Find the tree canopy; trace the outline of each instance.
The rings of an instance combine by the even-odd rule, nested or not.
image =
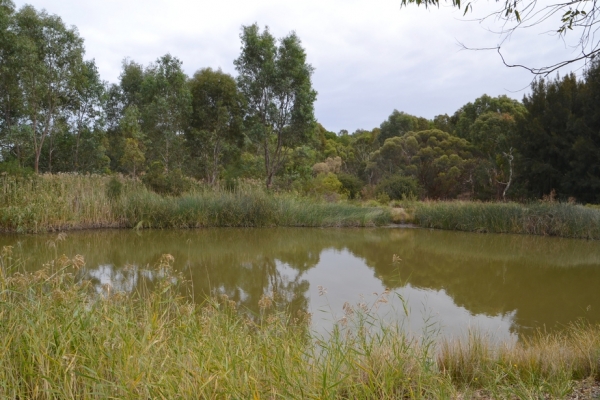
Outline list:
[[[600,60],[592,59],[580,78],[571,73],[554,79],[536,78],[522,102],[505,96],[482,95],[454,111],[429,119],[394,110],[376,127],[333,133],[314,119],[316,92],[311,84],[313,71],[299,37],[293,32],[279,39],[256,24],[242,27],[240,56],[234,61],[238,74],[237,78],[210,68],[199,68],[191,77],[185,73],[182,61],[169,53],[144,66],[131,59],[123,60],[119,82],[110,85],[102,81],[94,61],[84,59],[84,42],[75,27],[66,27],[60,18],[26,5],[17,10],[9,0],[0,0],[0,173],[24,174],[54,172],[99,173],[124,173],[140,180],[157,193],[176,195],[186,191],[192,179],[229,188],[261,180],[267,187],[327,199],[374,199],[383,202],[409,195],[440,199],[471,198],[486,200],[529,200],[555,193],[559,199],[600,204]],[[529,3],[515,1],[510,12],[514,14]],[[418,1],[426,6],[440,4],[436,1]]]
[[[210,67],[196,72],[189,82],[192,99],[192,110],[188,128],[185,135],[192,162],[197,165],[198,170],[195,175],[201,176],[213,185],[217,182],[226,157],[231,161],[240,154],[238,150],[243,146],[243,134],[242,127],[245,103],[233,77],[220,71],[213,71]]]
[[[384,177],[398,174],[415,177],[429,198],[451,198],[471,189],[468,187],[469,175],[473,169],[475,160],[474,150],[468,141],[439,130],[433,129],[416,132],[408,132],[404,135],[391,138],[386,140],[381,148],[374,152],[372,159],[367,168],[377,172],[380,176]]]
[[[240,90],[245,96],[248,102],[248,124],[253,140],[263,153],[267,187],[271,186],[274,175],[282,168],[288,157],[291,149],[306,141],[314,129],[314,104],[317,93],[312,87],[311,78],[313,67],[306,62],[306,54],[299,39],[294,32],[278,41],[270,34],[268,27],[261,33],[258,24],[242,27],[241,39],[242,43],[242,53],[234,62],[239,75],[237,79]]]
[[[600,63],[596,61],[593,66],[585,73],[585,80],[578,80],[574,74],[548,81],[541,79],[532,84],[532,93],[524,97],[523,103],[528,112],[527,117],[520,119],[518,126],[518,147],[523,159],[522,173],[526,180],[528,189],[538,197],[555,190],[560,196],[570,196],[585,202],[600,202],[600,117],[600,84]]]

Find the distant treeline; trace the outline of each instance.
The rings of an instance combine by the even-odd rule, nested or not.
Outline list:
[[[395,110],[379,127],[371,130],[329,132],[313,118],[316,93],[311,84],[312,68],[306,61],[306,53],[294,32],[278,40],[255,24],[241,28],[242,51],[234,63],[239,74],[235,78],[219,70],[199,69],[191,78],[183,72],[181,60],[168,54],[145,66],[128,59],[123,61],[119,84],[109,84],[101,80],[94,60],[84,60],[84,42],[75,27],[67,27],[60,18],[26,5],[18,10],[10,0],[0,0],[0,170],[13,174],[70,172],[121,173],[140,177],[150,188],[163,193],[180,193],[188,176],[210,184],[234,187],[240,179],[261,179],[268,187],[330,198],[377,198],[382,201],[409,196],[442,199],[529,199],[547,196],[587,203],[600,203],[600,62],[593,59],[580,80],[573,73],[561,78],[535,80],[522,102],[504,96],[494,97],[483,95],[450,115],[438,115],[432,121]]]

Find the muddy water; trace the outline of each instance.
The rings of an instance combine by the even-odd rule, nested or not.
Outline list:
[[[176,269],[192,280],[195,300],[214,293],[224,293],[250,311],[258,312],[258,301],[262,295],[276,291],[279,295],[279,306],[292,311],[302,310],[312,313],[316,329],[325,328],[344,316],[343,303],[366,307],[379,314],[382,319],[399,321],[414,332],[439,332],[445,336],[461,335],[473,327],[492,333],[496,337],[513,340],[538,328],[557,329],[579,319],[600,323],[600,242],[530,236],[479,234],[411,229],[380,228],[376,229],[310,229],[292,228],[236,229],[223,228],[185,231],[134,231],[124,230],[77,232],[68,233],[65,240],[57,240],[57,234],[29,236],[0,236],[0,245],[12,245],[14,257],[23,260],[21,268],[34,269],[59,255],[83,255],[86,261],[85,272],[99,289],[108,282],[116,290],[130,291],[153,280],[152,268],[163,253],[174,255]],[[377,301],[386,288],[390,290],[387,303]]]

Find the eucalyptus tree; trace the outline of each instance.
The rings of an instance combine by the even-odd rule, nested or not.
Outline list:
[[[168,54],[159,58],[153,63],[146,67],[129,60],[123,61],[123,68],[120,78],[120,99],[122,110],[134,105],[138,109],[140,127],[144,134],[145,155],[148,163],[158,162],[162,164],[167,174],[172,167],[181,168],[184,161],[183,134],[188,122],[189,114],[191,110],[191,98],[187,82],[187,77],[183,71],[181,61]]]
[[[122,71],[120,75],[119,88],[120,95],[119,100],[123,103],[123,107],[134,105],[139,108],[142,107],[142,89],[144,84],[145,72],[144,66],[132,60],[125,58],[122,63]]]
[[[104,115],[104,126],[106,134],[106,139],[107,147],[106,154],[109,159],[110,166],[110,170],[117,171],[120,169],[120,161],[123,154],[123,136],[121,131],[120,122],[124,114],[125,107],[124,95],[120,84],[106,84],[102,103]]]
[[[264,157],[264,163],[267,189],[271,187],[274,177],[286,163],[290,155],[295,147],[309,140],[310,136],[314,131],[315,120],[314,115],[314,103],[317,93],[312,87],[311,78],[314,68],[306,62],[306,55],[300,40],[294,32],[278,40],[270,33],[268,27],[261,33],[257,24],[242,27],[240,36],[242,43],[242,54],[233,62],[239,74],[237,79],[238,85],[248,103],[248,133]]]
[[[355,175],[364,179],[368,184],[372,184],[373,176],[373,172],[366,169],[367,166],[371,160],[372,155],[380,146],[378,139],[381,132],[380,128],[374,128],[372,131],[360,130],[355,131],[351,136],[352,139],[350,143],[351,152],[349,153],[352,155],[346,163],[346,167],[347,171]]]
[[[74,89],[73,96],[68,105],[70,113],[69,123],[72,134],[75,138],[73,154],[73,171],[92,171],[98,167],[97,163],[105,164],[106,160],[104,140],[105,134],[103,125],[104,119],[103,101],[105,88],[94,61],[85,61],[79,64],[74,72]]]
[[[191,97],[187,83],[188,79],[182,69],[182,62],[169,54],[161,57],[153,64],[146,68],[141,90],[142,104],[140,110],[142,118],[142,128],[147,136],[147,158],[150,163],[158,161],[163,164],[166,174],[171,169],[181,168],[184,160],[183,136],[191,109]]]
[[[24,143],[19,139],[23,132],[19,129],[18,120],[22,111],[21,102],[21,93],[19,87],[17,76],[19,68],[17,49],[17,39],[14,29],[14,17],[15,12],[14,5],[10,0],[0,0],[0,145],[2,149],[2,158],[5,159],[10,153],[17,158],[20,164],[23,158],[20,153],[22,152]]]
[[[195,168],[197,173],[213,186],[217,181],[221,170],[227,159],[232,160],[240,153],[244,138],[242,131],[242,127],[244,112],[244,99],[238,89],[234,78],[220,70],[214,71],[208,67],[195,73],[189,84],[192,100],[192,108],[189,125],[185,134],[187,146],[191,156],[191,162]]]
[[[397,136],[401,136],[408,132],[416,132],[430,129],[431,127],[430,121],[424,118],[411,115],[404,112],[399,112],[398,110],[394,110],[387,120],[382,123],[380,127],[380,131],[378,138],[380,145],[384,143],[386,139]]]
[[[109,160],[106,154],[107,149],[106,134],[104,127],[104,111],[103,107],[104,89],[104,84],[101,80],[94,61],[85,61],[75,66],[76,68],[72,73],[73,89],[70,93],[70,98],[64,99],[64,106],[54,122],[52,134],[47,137],[40,156],[40,168],[48,172],[104,172],[109,165]]]
[[[476,163],[475,150],[469,142],[445,132],[435,129],[416,132],[409,132],[404,135],[387,139],[382,147],[373,153],[367,169],[373,171],[378,177],[391,177],[399,174],[416,178],[428,197],[437,198],[453,198],[460,194],[473,190],[473,178],[472,173]]]
[[[49,15],[44,11],[39,12],[30,6],[25,6],[16,13],[14,27],[18,57],[19,69],[16,77],[20,86],[23,110],[20,123],[26,126],[32,142],[35,172],[39,172],[39,162],[45,140],[57,130],[61,128],[61,121],[65,119],[71,100],[76,97],[76,75],[82,64],[84,52],[83,41],[75,28],[67,28],[58,16]]]
[[[137,106],[131,105],[125,109],[123,117],[119,122],[119,126],[122,137],[120,143],[121,150],[119,162],[121,168],[135,177],[144,170],[146,159],[144,141],[145,138],[139,123],[139,112]]]
[[[473,102],[469,102],[458,110],[451,119],[454,123],[453,131],[455,135],[466,139],[476,147],[484,157],[483,161],[480,165],[487,179],[479,181],[482,182],[486,181],[490,184],[481,186],[480,195],[486,196],[484,192],[488,192],[487,196],[493,196],[505,199],[515,177],[515,169],[518,163],[517,144],[516,140],[517,120],[523,118],[527,112],[523,104],[504,95],[493,97],[484,94]]]

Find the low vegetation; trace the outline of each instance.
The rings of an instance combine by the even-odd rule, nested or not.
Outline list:
[[[375,226],[393,223],[411,223],[427,228],[476,232],[530,234],[600,240],[600,209],[593,207],[561,202],[550,199],[522,204],[513,202],[439,201],[417,201],[413,198],[391,201],[388,195],[380,201],[340,200],[314,194],[310,196],[266,191],[260,184],[240,181],[234,189],[216,189],[185,178],[186,191],[178,196],[160,194],[151,190],[140,180],[114,175],[46,174],[21,177],[6,175],[0,176],[0,230],[6,232],[42,232],[75,229],[106,228],[180,228],[297,226],[320,227]]]
[[[414,222],[421,227],[478,232],[527,234],[557,236],[574,238],[593,239],[600,239],[600,210],[590,207],[568,203],[562,203],[554,201],[540,201],[523,204],[509,202],[505,203],[490,203],[455,201],[453,202],[416,202],[411,204]]]
[[[390,221],[389,211],[380,207],[364,207],[342,203],[330,203],[312,198],[299,198],[291,195],[268,193],[262,187],[241,186],[234,190],[208,189],[192,180],[188,180],[189,190],[179,196],[165,196],[149,190],[138,180],[127,178],[96,175],[61,174],[25,177],[1,176],[0,209],[0,230],[7,232],[39,232],[72,229],[105,228],[177,228],[287,226],[372,226],[386,224]]]
[[[385,323],[360,307],[345,306],[345,316],[324,337],[310,332],[310,314],[291,315],[279,311],[277,293],[264,295],[259,304],[260,314],[251,314],[226,297],[218,297],[199,305],[190,302],[185,294],[186,285],[182,277],[172,270],[173,257],[165,255],[158,261],[147,284],[132,293],[115,293],[110,285],[95,286],[85,278],[85,264],[82,257],[59,257],[34,273],[16,273],[20,263],[12,259],[10,247],[4,247],[0,260],[0,398],[66,398],[354,398],[361,399],[412,398],[512,398],[565,398],[582,379],[600,379],[600,326],[572,325],[560,333],[540,334],[529,340],[510,345],[494,345],[486,336],[474,334],[462,341],[440,341],[433,337],[413,337],[396,324]]]

